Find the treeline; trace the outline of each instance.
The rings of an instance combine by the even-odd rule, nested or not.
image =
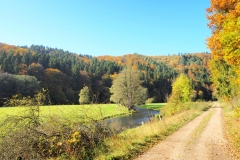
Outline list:
[[[24,96],[34,95],[36,90],[40,90],[41,89],[40,84],[36,77],[32,76],[24,75],[16,75],[5,73],[0,73],[0,94],[1,100],[2,102],[6,100],[5,98],[11,97],[13,94],[20,93]]]
[[[116,73],[120,71],[122,67],[113,62],[109,61],[100,61],[96,58],[90,56],[86,56],[74,54],[67,51],[40,46],[31,45],[33,46],[27,48],[25,52],[19,53],[17,49],[9,49],[8,53],[4,50],[0,50],[0,65],[2,72],[15,75],[23,75],[23,77],[32,76],[36,78],[41,87],[48,89],[52,104],[74,104],[78,103],[78,98],[79,91],[84,85],[91,87],[91,95],[93,103],[100,103],[109,102],[109,93],[108,89],[111,85],[110,75]],[[5,96],[1,97],[2,102],[3,104],[3,98],[10,98],[11,95],[18,93],[22,94],[21,90],[15,90],[13,89],[8,91],[9,96]],[[4,75],[5,74],[1,73],[0,79],[4,79]],[[15,83],[12,85],[8,85],[9,88],[14,88]],[[39,89],[37,84],[35,90]],[[2,92],[4,92],[4,88],[1,88]],[[33,96],[33,93],[28,95]],[[5,81],[1,81],[2,84]]]
[[[60,49],[52,48],[39,45],[26,46],[18,47],[4,44],[0,44],[0,105],[3,105],[5,100],[15,94],[21,94],[25,96],[33,96],[35,91],[41,88],[49,89],[48,91],[52,104],[79,104],[78,97],[80,89],[87,85],[90,90],[90,101],[93,103],[110,103],[110,94],[109,89],[111,86],[113,80],[122,69],[126,67],[126,65],[131,65],[136,69],[140,70],[140,77],[143,82],[143,86],[148,88],[149,97],[153,98],[155,102],[164,102],[171,93],[171,85],[174,79],[182,72],[188,74],[192,80],[192,86],[196,91],[194,100],[201,99],[209,100],[212,99],[212,91],[210,88],[209,72],[206,68],[205,60],[203,60],[201,56],[195,55],[167,56],[169,59],[169,63],[167,63],[157,57],[150,57],[137,54],[131,54],[123,56],[113,57],[115,56],[106,56],[94,57],[87,55],[76,54]],[[178,57],[178,61],[175,66],[170,64]],[[178,69],[180,65],[184,69]]]
[[[167,65],[170,66],[175,69],[178,73],[182,73],[186,74],[189,78],[190,79],[193,91],[191,97],[192,97],[192,101],[201,100],[216,100],[216,98],[214,94],[213,96],[214,86],[210,77],[211,77],[211,73],[209,68],[209,64],[211,59],[211,55],[207,52],[205,53],[197,53],[193,54],[187,53],[179,53],[178,55],[166,56],[160,56],[150,57],[154,60],[158,62],[162,62]]]

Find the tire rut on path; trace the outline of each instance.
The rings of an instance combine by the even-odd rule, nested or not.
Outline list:
[[[152,148],[143,154],[139,156],[136,160],[194,160],[229,160],[233,159],[227,152],[227,140],[224,138],[221,113],[222,109],[220,107],[218,103],[214,103],[214,105],[207,111],[203,113],[171,135],[163,141],[156,145]],[[195,138],[193,134],[199,129],[197,127],[202,123],[207,116],[212,116],[206,124],[201,133],[200,133]]]

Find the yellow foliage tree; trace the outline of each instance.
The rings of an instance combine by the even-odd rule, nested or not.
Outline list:
[[[212,72],[212,81],[216,84],[217,94],[223,97],[231,97],[234,89],[235,93],[239,94],[240,74],[240,69],[239,71],[240,63],[240,4],[240,0],[211,0],[211,6],[207,10],[208,13],[207,17],[209,21],[208,25],[212,31],[212,35],[208,38],[207,43],[208,47],[211,51],[213,59],[211,61],[210,68]],[[227,85],[221,85],[225,83]]]
[[[183,104],[186,102],[190,102],[191,100],[191,95],[192,91],[191,84],[189,79],[185,74],[181,74],[175,81],[172,86],[172,93],[169,99],[168,98],[168,103],[166,107],[164,107],[164,111],[163,111],[165,115],[172,115],[176,113],[180,112],[185,109],[186,109]]]

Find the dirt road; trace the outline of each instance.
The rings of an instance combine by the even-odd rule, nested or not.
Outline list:
[[[156,145],[144,154],[139,156],[136,160],[228,160],[235,159],[228,154],[228,148],[227,141],[224,137],[223,131],[223,127],[221,114],[222,110],[217,102],[209,110],[205,112],[183,127],[170,136],[165,140]]]

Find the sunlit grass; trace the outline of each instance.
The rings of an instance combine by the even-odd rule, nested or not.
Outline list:
[[[163,108],[165,106],[166,106],[167,103],[151,103],[143,105],[142,104],[141,108],[151,109],[155,110],[159,110]]]
[[[44,117],[54,116],[67,118],[74,121],[74,119],[75,119],[79,118],[88,116],[87,117],[97,120],[121,115],[129,113],[126,107],[121,106],[121,107],[116,108],[116,104],[95,104],[91,105],[61,105],[41,106],[40,109],[40,115],[44,120]],[[0,119],[7,116],[17,115],[19,116],[24,114],[28,108],[26,107],[1,107],[0,110]]]
[[[16,115],[22,113],[25,109],[25,107],[0,107],[0,118],[7,115]]]

